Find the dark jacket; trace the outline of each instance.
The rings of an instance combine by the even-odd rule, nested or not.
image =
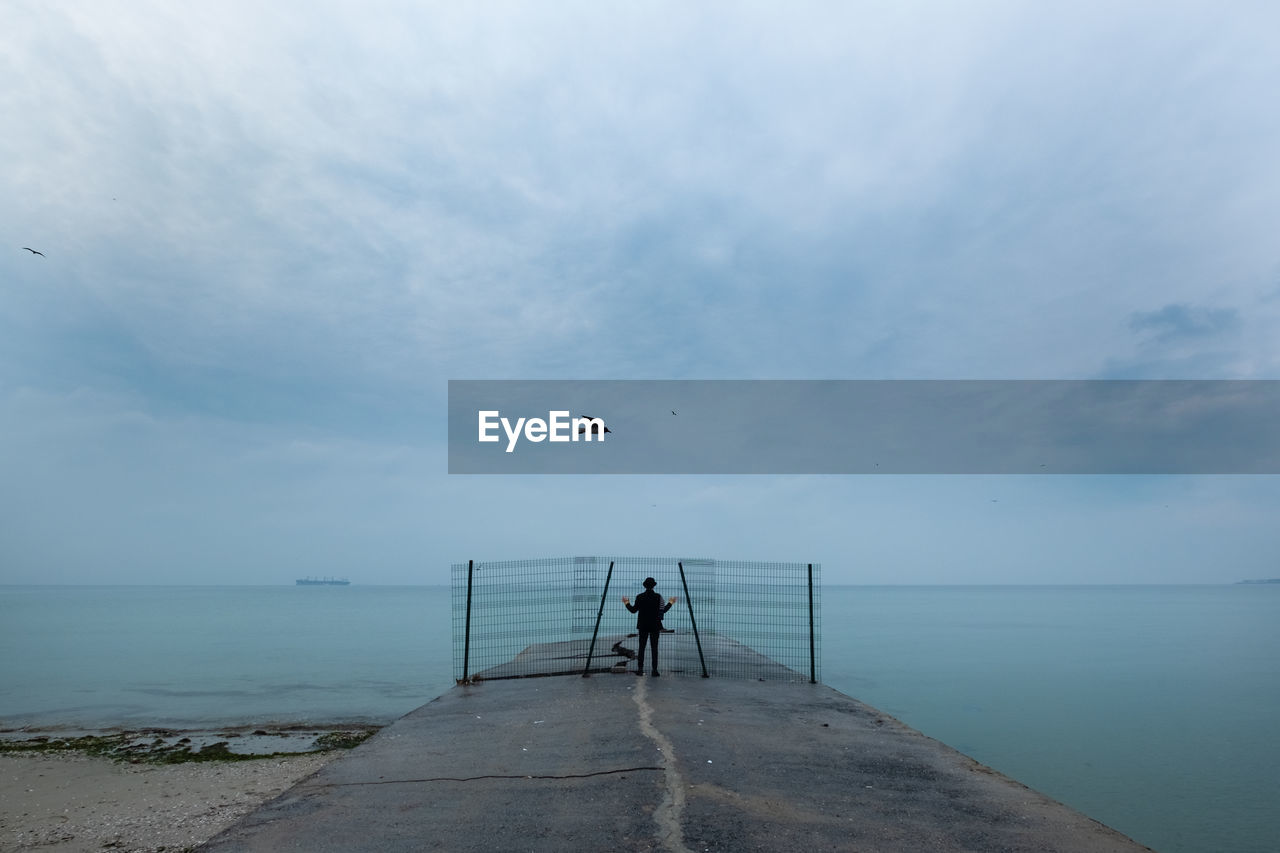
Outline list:
[[[663,597],[654,590],[646,590],[635,597],[634,603],[625,605],[631,613],[637,613],[637,630],[650,632],[659,631],[662,626],[662,615],[670,609],[671,604],[664,601]]]

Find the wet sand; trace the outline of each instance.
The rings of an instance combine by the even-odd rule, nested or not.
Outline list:
[[[376,726],[198,731],[148,730],[133,732],[61,732],[5,731],[6,746],[28,741],[34,749],[0,752],[0,851],[145,851],[149,853],[189,850],[213,837],[238,819],[344,754],[344,749],[323,749],[335,738],[362,738]],[[244,760],[188,760],[205,747],[261,757]],[[50,742],[71,740],[89,734],[89,749],[52,749]],[[179,763],[157,763],[159,759],[187,758]],[[275,752],[300,752],[296,755],[271,755]]]
[[[341,750],[298,756],[161,765],[131,764],[80,753],[0,753],[0,851],[38,850],[71,853],[94,851],[181,851],[201,844],[249,812],[345,753]]]

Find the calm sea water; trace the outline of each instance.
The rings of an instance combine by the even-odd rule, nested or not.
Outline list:
[[[1165,853],[1216,851],[1271,853],[1280,837],[1280,654],[1280,586],[1172,587],[826,587],[822,592],[823,681]],[[276,722],[389,722],[452,687],[450,591],[443,587],[16,587],[0,587],[0,727],[200,726]]]

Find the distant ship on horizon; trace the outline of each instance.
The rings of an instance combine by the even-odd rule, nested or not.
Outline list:
[[[296,585],[334,585],[341,586],[350,585],[350,581],[345,578],[335,578],[331,577],[321,578],[316,578],[309,577],[296,580]]]

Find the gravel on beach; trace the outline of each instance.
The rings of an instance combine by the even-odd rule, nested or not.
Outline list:
[[[0,851],[53,851],[69,853],[110,850],[114,853],[152,853],[190,850],[343,754],[341,750],[293,756],[278,756],[252,760],[197,762],[164,765],[130,764],[80,753],[0,753]]]

